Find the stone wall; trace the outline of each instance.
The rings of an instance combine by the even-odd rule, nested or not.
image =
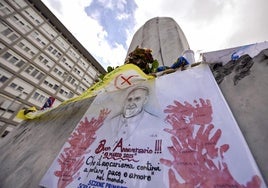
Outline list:
[[[39,182],[58,154],[63,145],[67,140],[71,133],[90,105],[93,99],[93,98],[61,106],[36,119],[24,122],[17,130],[13,131],[2,140],[0,144],[0,188],[33,188],[38,187]]]
[[[267,183],[268,181],[268,167],[267,163],[268,159],[268,152],[267,148],[268,138],[268,76],[268,49],[265,49],[253,58],[246,54],[242,56],[236,61],[229,61],[227,64],[223,65],[221,63],[211,64],[211,69],[218,84],[241,130],[256,161],[258,166],[262,173]]]

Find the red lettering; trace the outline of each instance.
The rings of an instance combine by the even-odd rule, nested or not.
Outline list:
[[[119,146],[121,152],[123,148],[123,139],[121,138],[115,147],[114,146],[113,153]]]
[[[99,142],[99,146],[96,148],[95,153],[97,154],[103,151],[104,151],[105,147],[106,140],[102,140]]]

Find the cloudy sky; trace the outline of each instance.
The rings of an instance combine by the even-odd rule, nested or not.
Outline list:
[[[113,66],[122,65],[126,56],[127,50],[134,34],[145,22],[154,17],[172,17],[179,25],[185,34],[191,48],[196,54],[249,44],[260,42],[268,41],[268,0],[169,0],[89,0],[41,0],[67,28],[102,65],[106,69],[107,66]]]

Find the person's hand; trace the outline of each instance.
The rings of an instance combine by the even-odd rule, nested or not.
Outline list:
[[[170,181],[174,181],[171,177],[174,173],[172,169],[174,169],[186,183],[188,185],[197,185],[204,178],[204,174],[209,173],[218,169],[218,164],[214,164],[213,159],[218,158],[220,153],[222,154],[227,151],[229,146],[225,145],[218,147],[216,145],[221,135],[221,131],[218,129],[211,138],[209,137],[212,130],[214,126],[210,125],[206,127],[208,128],[204,128],[204,126],[200,126],[195,137],[188,136],[187,139],[189,141],[181,141],[180,137],[172,136],[171,138],[172,142],[172,146],[168,148],[170,153],[173,157],[173,161],[166,159],[161,159],[160,162],[171,168],[170,169]]]
[[[82,166],[84,162],[84,156],[88,151],[87,151],[96,138],[96,131],[103,125],[104,121],[107,117],[111,110],[105,109],[101,109],[99,115],[97,118],[94,117],[89,121],[87,117],[80,121],[79,124],[68,140],[69,146],[65,147],[59,157],[57,161],[61,169],[54,172],[55,176],[59,177],[58,182],[58,188],[63,188],[70,184],[78,175],[77,173]]]
[[[200,102],[194,101],[195,107],[187,102],[181,103],[175,100],[174,105],[169,105],[164,112],[167,113],[166,120],[172,127],[171,129],[166,128],[164,130],[172,135],[171,137],[172,145],[168,149],[174,160],[161,158],[160,162],[168,167],[169,184],[171,188],[186,187],[206,187],[225,186],[246,188],[260,187],[261,182],[258,176],[253,176],[251,181],[244,185],[238,183],[229,171],[228,166],[224,161],[224,153],[228,151],[230,145],[226,144],[219,146],[218,142],[222,134],[221,128],[213,132],[214,126],[212,123],[212,107],[209,100],[199,99]],[[187,122],[185,121],[185,117],[187,117]]]

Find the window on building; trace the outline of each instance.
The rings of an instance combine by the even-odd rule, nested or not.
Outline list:
[[[18,84],[12,83],[8,86],[14,89],[18,86],[16,85]]]
[[[17,34],[13,33],[9,36],[7,37],[12,41],[14,41],[18,39],[19,37]]]
[[[63,78],[66,78],[68,75],[65,71],[63,74]]]
[[[9,52],[6,52],[3,56],[4,59],[7,60],[12,56]]]
[[[68,74],[61,68],[57,66],[53,69],[53,71],[54,75],[58,77],[59,76],[61,80],[65,79],[66,78]]]
[[[36,31],[34,31],[28,36],[31,38],[32,38],[34,43],[38,45],[38,46],[42,48],[43,47],[47,45],[48,44],[48,40],[40,33]]]
[[[20,91],[21,93],[24,89],[24,88],[20,86],[18,86],[16,90]]]
[[[31,44],[29,42],[25,40],[21,41],[16,45],[24,52],[25,52],[24,54],[30,58],[34,56],[38,51],[38,49],[36,48]]]
[[[31,76],[35,77],[35,76],[40,72],[36,69],[32,71]]]
[[[59,86],[55,84],[53,87],[54,90],[56,90],[60,87]]]
[[[43,84],[49,87],[50,88],[54,89],[52,90],[57,90],[59,86],[59,83],[58,83],[53,79],[51,77],[48,77],[44,80]]]
[[[0,77],[0,82],[3,83],[8,80],[8,77],[7,77],[3,75]]]
[[[72,76],[71,76],[70,75],[67,79],[67,82],[71,83],[73,86],[76,81]]]
[[[84,59],[80,58],[78,61],[78,65],[83,68],[85,68],[82,70],[85,70],[88,66],[88,65],[85,61]]]
[[[1,136],[3,138],[9,134],[10,132],[11,131],[5,130]]]
[[[49,98],[47,97],[43,94],[38,91],[35,91],[31,98],[35,100],[36,101],[41,102],[39,103],[43,103]]]
[[[55,64],[51,59],[46,56],[42,54],[41,55],[40,54],[36,60],[35,58],[35,63],[36,61],[39,65],[41,63],[43,66],[42,67],[47,70],[48,70]]]
[[[4,59],[8,62],[14,65],[19,68],[23,66],[25,63],[26,62],[19,57],[16,57],[15,54],[11,54],[10,52],[6,52],[2,55],[3,59]]]
[[[46,75],[40,72],[36,78],[38,80],[40,80]]]
[[[0,5],[0,15],[4,16],[9,14],[14,11],[8,4],[3,1],[3,3],[1,0]]]
[[[89,66],[88,72],[92,78],[95,78],[97,74],[97,71],[91,66],[90,68]]]
[[[15,96],[17,96],[23,99],[25,99],[29,93],[33,90],[34,86],[33,86],[30,84],[19,78],[14,78],[12,81],[5,90],[11,94]]]
[[[60,36],[58,36],[55,41],[55,43],[61,50],[66,51],[69,47],[70,45]]]
[[[26,10],[22,11],[22,12],[30,21],[31,22],[35,25],[39,25],[42,21],[43,22],[42,18],[31,8],[27,8]]]
[[[67,53],[74,61],[78,61],[77,60],[79,57],[78,53],[75,52],[75,50],[70,48],[67,52]]]
[[[4,44],[0,42],[0,50],[4,49],[6,47],[3,45]]]
[[[35,92],[32,97],[33,99],[37,99],[38,98],[40,94],[37,92]]]
[[[23,71],[25,72],[32,77],[38,80],[40,80],[46,75],[43,73],[39,70],[33,66],[31,65],[30,65]]]
[[[41,95],[40,96],[38,99],[39,102],[44,102],[45,100],[45,96]]]
[[[26,63],[22,60],[18,60],[20,61],[15,65],[18,67],[20,67],[24,65]]]
[[[73,70],[73,71],[77,76],[81,77],[83,74],[82,70],[80,70],[76,65]]]
[[[26,7],[28,5],[24,2],[26,1],[20,0],[10,0],[11,3],[18,9]]]
[[[9,43],[14,41],[18,39],[19,37],[19,35],[11,28],[6,24],[4,22],[0,22],[0,32],[3,37],[0,38],[2,38],[7,42]]]
[[[75,95],[71,92],[69,92],[68,97],[71,98]]]
[[[24,19],[21,16],[17,14],[15,15],[12,16],[14,17],[11,17],[12,24],[17,27],[20,31],[24,33],[24,34],[28,32],[32,29],[31,25]]]
[[[30,65],[30,66],[27,67],[27,69],[25,69],[25,72],[29,74],[34,70],[34,67]]]
[[[46,24],[42,24],[40,28],[41,31],[51,40],[52,40],[56,37],[54,36],[57,36],[57,32],[49,25],[45,23]]]
[[[13,64],[15,64],[19,59],[18,58],[13,56],[13,57],[10,58],[9,62]]]
[[[57,59],[59,59],[61,56],[62,54],[59,52],[60,51],[53,46],[51,45],[47,48],[48,52],[50,52],[51,55]]]
[[[38,60],[41,61],[45,58],[41,55],[39,55]]]
[[[7,36],[13,32],[13,30],[9,28],[4,29],[6,30],[1,31],[1,34],[7,37]]]

